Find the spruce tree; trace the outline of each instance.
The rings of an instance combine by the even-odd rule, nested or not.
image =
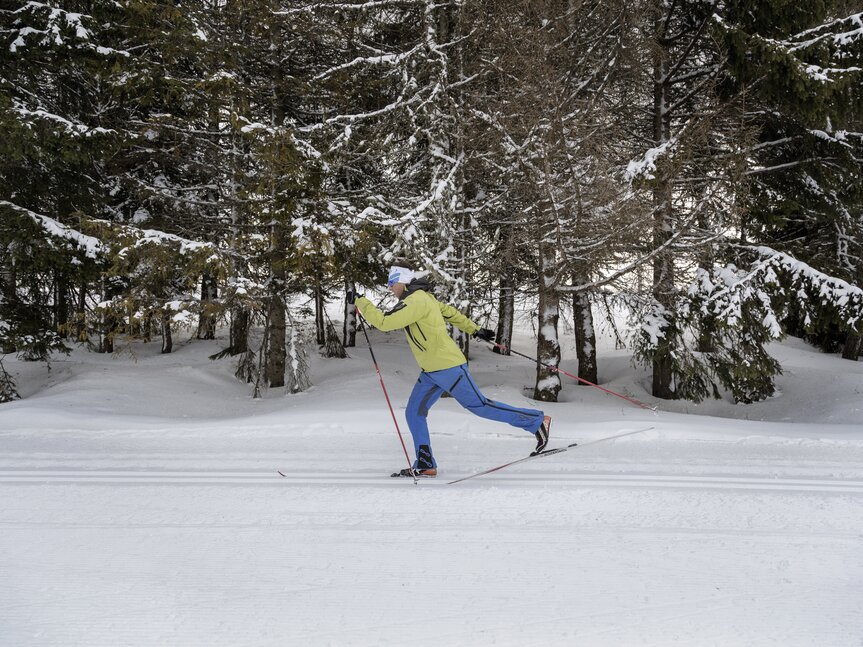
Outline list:
[[[4,133],[0,146],[0,183],[3,205],[2,246],[7,252],[0,261],[0,270],[6,281],[5,307],[17,310],[17,328],[26,327],[41,340],[32,356],[42,358],[55,346],[54,335],[65,337],[71,329],[73,292],[86,291],[85,283],[92,278],[92,264],[80,264],[76,254],[63,248],[59,255],[51,234],[60,232],[60,238],[80,227],[83,217],[107,216],[110,187],[106,181],[106,157],[116,151],[124,135],[114,128],[122,119],[123,107],[107,99],[105,91],[110,69],[122,64],[129,54],[113,45],[122,12],[114,2],[50,4],[32,3],[0,13],[3,37],[0,41],[0,124]]]
[[[863,36],[860,32],[861,13],[851,13],[848,3],[826,0],[814,3],[771,6],[771,11],[751,12],[737,6],[731,16],[735,26],[723,26],[732,71],[725,88],[730,92],[745,86],[750,97],[747,120],[759,135],[749,154],[745,199],[749,216],[743,224],[741,239],[759,242],[786,253],[836,277],[859,285],[863,280],[860,242],[863,238],[863,171],[859,161],[863,152],[863,137],[860,133],[863,111]],[[847,337],[853,349],[860,330],[839,325],[828,316],[811,316],[805,326],[803,309],[791,306],[783,323],[791,333],[805,336],[826,350],[835,351]]]

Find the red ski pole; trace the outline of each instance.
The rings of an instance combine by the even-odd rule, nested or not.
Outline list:
[[[364,324],[364,320],[359,310],[355,305],[355,310],[368,345],[374,366],[378,375],[382,389],[384,393],[387,404],[396,428],[397,434],[404,452],[409,468],[413,476],[414,484],[417,484],[417,479],[412,466],[407,449],[396,418],[381,372],[374,353],[372,345]]]
[[[605,392],[623,399],[635,405],[655,412],[658,406],[651,406],[632,398],[620,394],[563,370],[558,367],[544,363],[537,359],[521,353],[496,342],[491,342],[493,345],[502,350],[507,350],[512,353],[542,365],[549,369],[567,376],[578,381],[599,389]]]

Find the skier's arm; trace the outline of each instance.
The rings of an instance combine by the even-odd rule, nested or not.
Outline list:
[[[420,319],[423,314],[423,303],[417,299],[407,299],[401,302],[390,311],[384,313],[365,297],[357,297],[355,303],[365,320],[379,330],[388,331],[404,328]]]
[[[468,334],[472,334],[479,330],[480,326],[456,309],[450,305],[442,303],[437,302],[444,320],[453,325],[460,330]]]

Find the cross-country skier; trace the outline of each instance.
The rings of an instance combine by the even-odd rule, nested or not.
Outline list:
[[[428,412],[445,391],[470,412],[482,417],[507,423],[533,434],[537,441],[534,453],[542,451],[548,443],[551,419],[541,411],[515,407],[490,400],[483,396],[469,372],[466,359],[447,331],[446,324],[450,323],[462,331],[482,341],[494,342],[494,331],[481,327],[453,307],[438,301],[431,293],[429,282],[410,269],[402,266],[392,266],[389,273],[388,288],[400,301],[394,308],[385,313],[363,296],[348,292],[347,301],[355,304],[367,322],[384,332],[404,328],[409,345],[422,371],[407,404],[406,416],[413,440],[417,458],[412,469],[404,469],[392,476],[416,476],[433,477],[437,475],[437,464],[432,452],[427,421]]]

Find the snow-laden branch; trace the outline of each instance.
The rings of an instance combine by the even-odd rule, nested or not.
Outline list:
[[[131,227],[126,230],[134,232],[137,239],[134,247],[140,247],[153,244],[157,245],[174,244],[178,246],[178,250],[181,255],[205,250],[216,252],[218,248],[212,243],[188,239],[182,237],[157,230],[149,229],[144,229],[136,231]]]
[[[753,284],[775,289],[783,283],[779,277],[785,277],[785,290],[794,290],[793,297],[804,306],[813,295],[820,301],[817,306],[835,308],[843,322],[850,328],[855,328],[863,319],[863,289],[836,277],[828,275],[789,255],[766,246],[733,245],[738,249],[755,254],[758,259],[744,272],[735,270],[733,280],[723,280],[724,287],[711,285],[707,291],[710,295],[704,306],[715,301],[734,303],[733,293],[749,288]],[[726,279],[729,275],[726,271],[723,275]]]
[[[409,58],[423,48],[419,44],[406,52],[396,54],[386,54],[377,56],[365,57],[357,57],[351,61],[331,68],[313,77],[312,81],[317,81],[325,78],[337,72],[352,68],[356,66],[365,64],[370,65],[387,65],[394,66]]]
[[[253,122],[240,118],[246,121],[246,125],[239,129],[242,134],[254,134],[262,132],[271,136],[279,136],[288,135],[293,145],[309,159],[320,159],[323,155],[310,143],[302,139],[296,137],[295,132],[308,132],[312,128],[297,128],[292,125],[286,126],[278,126],[257,122]]]
[[[673,234],[668,239],[645,255],[637,258],[628,263],[609,275],[591,282],[574,286],[561,286],[556,289],[560,292],[575,293],[594,290],[609,284],[643,266],[657,256],[675,247],[678,241],[689,229],[692,224],[701,213],[711,202],[713,194],[711,193],[695,206],[685,220],[681,223]]]
[[[71,12],[39,2],[26,2],[23,6],[11,13],[16,14],[22,14],[26,12],[48,10],[46,30],[40,30],[30,27],[26,27],[19,30],[17,39],[10,45],[9,50],[13,52],[26,45],[26,38],[33,34],[43,34],[43,39],[39,44],[46,45],[52,42],[57,45],[65,44],[60,33],[64,27],[74,30],[76,39],[90,40],[91,34],[83,25],[82,20],[84,14]]]
[[[656,170],[656,163],[658,159],[672,152],[678,141],[676,136],[658,146],[648,149],[640,160],[631,160],[628,164],[624,176],[625,180],[630,183],[639,177],[643,177],[649,180],[656,179],[653,174]]]
[[[301,7],[272,12],[275,15],[294,15],[302,13],[312,13],[323,10],[332,11],[365,11],[384,8],[401,8],[423,4],[422,0],[371,0],[366,2],[350,3],[338,2],[340,3],[314,3],[305,5]]]
[[[813,158],[809,158],[776,165],[769,167],[756,167],[742,173],[743,176],[749,176],[773,172],[779,170],[790,168],[815,162],[822,162],[831,161],[836,158],[818,157]]]
[[[321,122],[298,128],[299,132],[307,133],[316,131],[330,125],[346,122],[351,123],[383,115],[418,102],[422,100],[421,94],[415,94],[405,100],[404,93],[393,102],[377,110],[364,113],[337,115],[328,118]]]
[[[17,30],[17,37],[9,46],[9,52],[16,53],[27,46],[28,42],[35,36],[41,36],[36,45],[41,46],[73,47],[73,43],[67,42],[72,39],[75,47],[92,50],[100,55],[108,55],[117,54],[128,58],[131,54],[126,51],[95,45],[91,42],[92,33],[84,25],[84,19],[94,20],[89,15],[65,10],[45,3],[30,1],[10,13],[21,15],[26,13],[47,12],[45,29],[38,29],[31,27],[24,27]],[[71,39],[67,36],[71,31],[73,35]]]
[[[807,131],[812,135],[829,143],[834,143],[847,148],[853,148],[853,145],[847,142],[849,136],[855,135],[844,130],[831,133],[817,129],[811,129]]]
[[[50,236],[69,241],[81,249],[88,258],[97,259],[104,250],[104,246],[98,239],[84,234],[59,222],[51,217],[40,214],[5,200],[0,200],[0,207],[5,207],[13,210],[30,218],[35,222]]]
[[[847,46],[863,37],[863,13],[857,13],[844,18],[835,20],[805,31],[791,37],[784,42],[792,52],[810,47],[826,39],[832,39],[834,44],[838,46]],[[849,22],[849,29],[837,33],[829,30]],[[806,37],[826,29],[828,31],[812,38]],[[801,37],[807,40],[800,41]]]
[[[624,174],[625,181],[632,183],[638,176],[650,180],[655,179],[653,174],[656,170],[656,161],[665,156],[672,154],[684,137],[697,125],[698,119],[690,118],[680,127],[677,133],[658,146],[648,149],[640,160],[634,160],[630,161]]]
[[[81,123],[77,123],[58,115],[50,113],[44,110],[30,110],[16,102],[16,105],[12,108],[12,112],[19,114],[26,120],[41,120],[56,124],[68,133],[74,136],[83,136],[88,137],[99,134],[115,134],[116,130],[99,127],[92,128]]]
[[[180,255],[189,255],[201,252],[209,252],[210,256],[207,261],[218,260],[220,252],[216,244],[210,242],[190,239],[158,230],[152,229],[142,229],[135,226],[112,222],[100,219],[94,219],[89,222],[95,225],[119,234],[120,243],[117,249],[118,255],[122,257],[127,254],[130,250],[147,246],[167,246],[175,248]],[[108,243],[101,243],[103,251]]]
[[[829,75],[837,75],[848,74],[863,71],[863,68],[858,67],[836,68],[835,67],[827,68],[821,67],[817,65],[801,63],[800,65],[806,75],[813,80],[823,83],[831,83],[835,80]]]
[[[429,196],[418,205],[403,215],[400,220],[406,225],[403,233],[405,240],[409,242],[417,234],[416,221],[421,219],[423,213],[447,194],[447,188],[452,189],[454,186],[454,179],[464,159],[464,153],[462,153],[451,168],[448,174],[442,179],[437,184]]]
[[[863,14],[859,13],[845,18],[828,22],[783,40],[770,38],[754,33],[746,33],[739,27],[728,23],[716,13],[713,17],[714,21],[728,31],[735,31],[743,33],[745,37],[766,47],[775,52],[785,54],[791,63],[796,66],[802,75],[812,80],[822,83],[831,83],[836,80],[831,76],[861,73],[863,69],[854,66],[846,67],[824,67],[803,61],[797,56],[810,47],[826,39],[832,39],[835,46],[841,50],[841,48],[863,40]],[[832,28],[847,22],[851,28],[846,31],[835,33]],[[828,32],[798,43],[797,39],[822,31]]]

